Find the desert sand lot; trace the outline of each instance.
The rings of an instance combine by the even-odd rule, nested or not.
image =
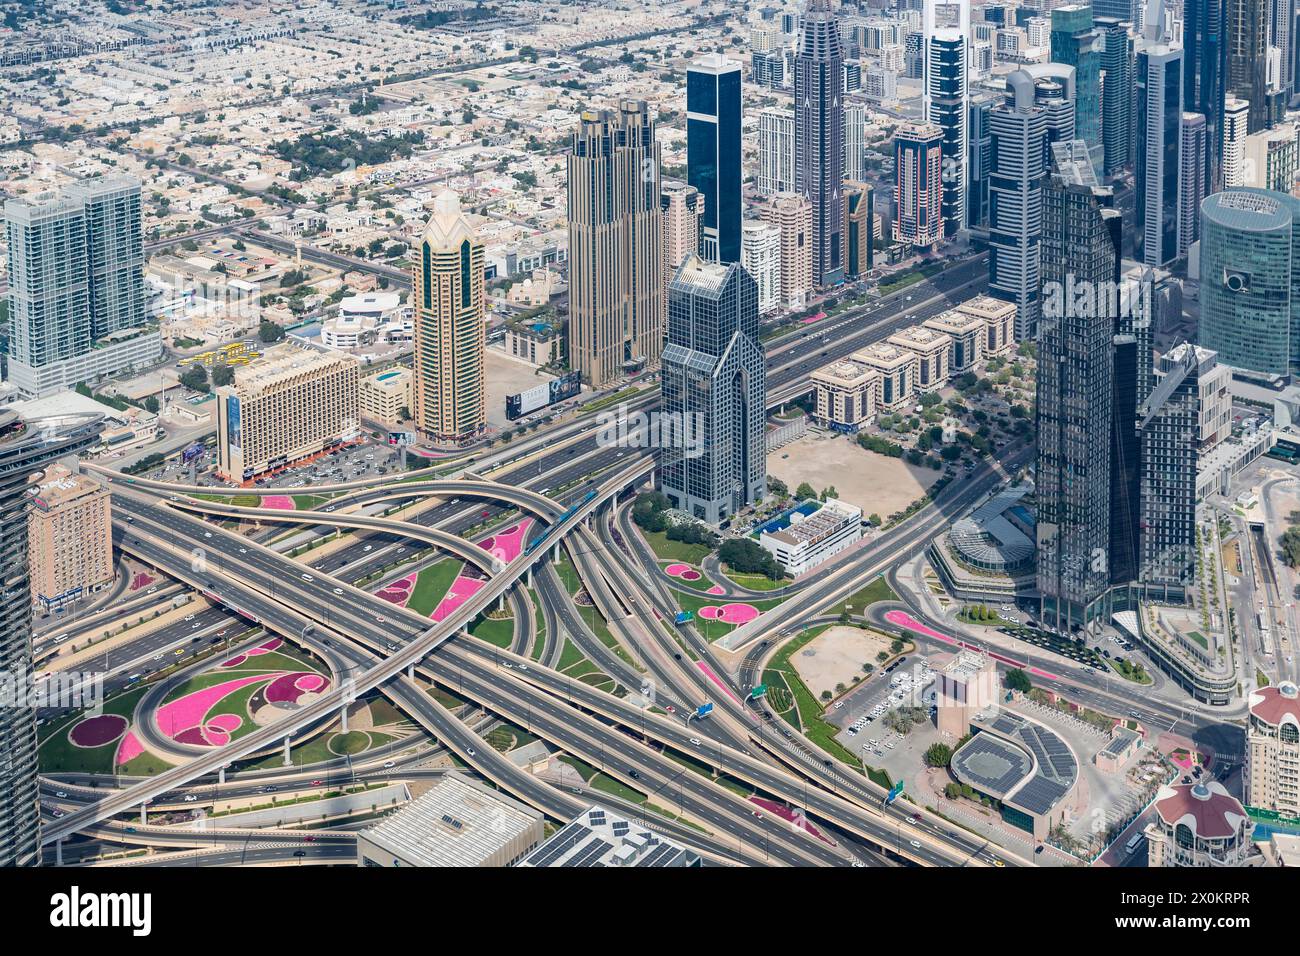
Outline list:
[[[784,482],[792,492],[805,480],[818,492],[829,486],[835,487],[841,500],[861,508],[865,516],[874,513],[884,518],[905,508],[924,494],[942,472],[923,467],[914,467],[899,459],[890,458],[865,450],[850,437],[809,434],[769,455],[767,461],[768,473]]]
[[[505,401],[507,395],[522,392],[536,385],[552,381],[556,377],[546,373],[537,373],[533,367],[506,354],[503,349],[489,348],[485,350],[485,363],[487,394],[487,417],[489,426],[499,429],[514,425],[505,418]]]
[[[854,676],[865,677],[863,663],[876,664],[877,653],[889,650],[891,641],[878,633],[851,626],[833,626],[826,630],[806,646],[794,654],[791,660],[800,676],[816,698],[820,700],[822,692],[828,690],[833,693],[838,682],[852,687]]]

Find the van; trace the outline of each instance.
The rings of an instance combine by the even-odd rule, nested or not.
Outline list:
[[[54,637],[53,642],[55,645],[60,644],[66,641],[69,635],[65,634],[62,634]]]

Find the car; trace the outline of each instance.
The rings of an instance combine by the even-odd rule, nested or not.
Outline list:
[[[304,842],[312,843],[317,841],[317,837],[314,835],[308,835],[304,837]]]
[[[310,574],[304,573],[301,575],[301,579],[306,582],[312,582],[315,580]]]
[[[184,802],[197,802],[197,796],[192,794],[188,794],[183,797]]]
[[[629,776],[634,779],[639,779],[640,775],[638,771],[634,769],[629,769]]]
[[[137,828],[134,826],[127,826],[124,831],[129,834],[133,834],[137,832]]]
[[[306,854],[304,850],[299,849],[299,850],[294,851],[293,856],[297,858],[305,857]]]
[[[209,531],[205,531],[204,533],[204,537],[209,539],[212,537],[212,533]]]
[[[834,705],[835,709],[841,709],[843,706],[843,702],[841,701],[837,701]]]
[[[363,552],[368,552],[372,550],[373,546],[368,544],[363,547]]]
[[[247,549],[242,547],[238,550],[240,554],[247,554]]]
[[[921,849],[922,845],[920,841],[914,839],[909,841],[911,846],[916,849]]]
[[[344,593],[343,589],[337,587],[333,589],[333,593],[337,595],[343,595]]]
[[[57,790],[54,795],[58,798],[67,798],[68,794],[65,791]]]
[[[320,779],[310,781],[310,786],[320,786],[324,785],[324,781]]]
[[[1004,861],[995,857],[992,862],[994,866],[999,867],[1004,867],[1005,865]]]
[[[1139,715],[1135,710],[1131,710],[1127,713],[1130,718],[1137,719]]]
[[[665,712],[671,715],[675,713],[675,707],[672,705],[665,705]]]
[[[528,666],[524,663],[519,663],[518,667],[519,670],[524,671],[528,670]]]
[[[472,747],[467,747],[466,752],[467,756],[472,757],[476,756],[476,750]]]
[[[376,623],[380,623],[381,624],[386,623],[386,617],[382,615],[376,615],[375,619]]]
[[[187,622],[192,622],[195,618],[195,614],[190,614],[185,616],[184,621]]]
[[[1034,853],[1037,854],[1042,854],[1044,851],[1044,847],[1040,844],[1035,848]]]
[[[383,769],[393,769],[396,765],[394,761],[388,761],[383,764]]]
[[[162,660],[164,655],[161,652],[153,657],[154,662]]]
[[[691,744],[698,747],[702,745],[701,740],[693,737],[689,739]]]

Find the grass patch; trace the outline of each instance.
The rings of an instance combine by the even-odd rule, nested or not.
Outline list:
[[[826,613],[838,615],[847,612],[854,615],[861,615],[871,604],[897,600],[897,596],[892,590],[884,577],[880,575],[866,586],[847,598],[843,603],[832,609],[828,609]]]
[[[770,591],[782,588],[792,583],[790,578],[783,578],[775,581],[765,575],[759,574],[748,574],[728,571],[726,577],[738,586],[755,591]]]
[[[712,549],[702,544],[689,544],[678,541],[670,541],[664,532],[656,532],[639,529],[643,537],[660,560],[685,563],[698,566],[712,553]]]
[[[706,620],[699,616],[700,609],[706,606],[719,606],[729,602],[726,598],[707,596],[699,596],[678,592],[674,595],[680,608],[695,613],[695,625],[710,643],[733,630],[737,626],[717,620]],[[769,600],[752,600],[741,602],[751,605],[763,613],[781,604],[783,599],[771,599]]]
[[[510,617],[498,619],[480,615],[469,629],[472,636],[502,649],[507,649],[512,645],[514,634],[514,618]]]
[[[426,617],[431,615],[443,598],[462,569],[462,562],[451,559],[444,559],[424,568],[419,572],[410,597],[407,602],[407,608]]]

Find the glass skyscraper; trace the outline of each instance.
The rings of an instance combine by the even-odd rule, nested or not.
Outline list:
[[[1226,35],[1227,0],[1186,0],[1184,7],[1183,42],[1184,58],[1183,105],[1184,111],[1198,113],[1205,117],[1207,130],[1207,146],[1204,175],[1209,191],[1222,189],[1222,136],[1228,46]]]
[[[1161,266],[1177,258],[1182,104],[1182,48],[1176,44],[1150,43],[1138,51],[1136,61],[1136,88],[1137,92],[1135,178],[1136,219],[1134,235],[1136,259],[1148,265]]]
[[[669,284],[667,340],[662,357],[662,412],[676,427],[682,441],[664,442],[660,450],[661,485],[673,506],[715,525],[762,499],[766,491],[765,356],[759,341],[757,283],[740,265],[711,263],[690,255]]]
[[[1131,23],[1110,17],[1095,17],[1094,22],[1101,36],[1101,69],[1104,75],[1101,109],[1102,117],[1103,171],[1107,176],[1114,176],[1132,164],[1133,76],[1134,65],[1133,42],[1129,32]]]
[[[1070,5],[1055,8],[1051,14],[1050,48],[1052,62],[1073,66],[1076,74],[1076,135],[1086,142],[1095,169],[1100,172],[1103,167],[1103,154],[1100,70],[1101,70],[1101,36],[1093,26],[1092,7],[1085,5]]]
[[[843,48],[838,21],[828,0],[810,0],[802,25],[802,39],[796,63],[795,96],[796,190],[807,198],[812,207],[812,267],[814,284],[826,287],[843,281],[843,204],[842,189],[844,144],[843,73]]]
[[[740,64],[717,54],[709,54],[693,60],[687,72],[687,180],[704,198],[702,225],[702,248],[705,259],[726,263],[740,261],[742,240],[741,165],[741,138],[742,116]]]

